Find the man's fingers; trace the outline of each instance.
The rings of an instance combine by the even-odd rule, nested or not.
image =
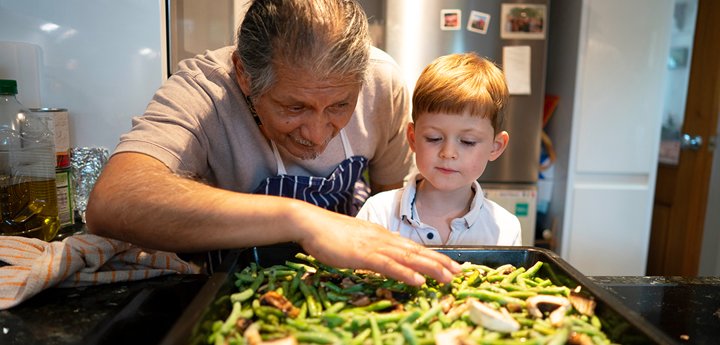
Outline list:
[[[413,269],[399,263],[394,258],[376,252],[369,255],[365,258],[365,262],[363,266],[370,270],[381,273],[386,276],[403,282],[409,285],[419,286],[425,283],[425,278]]]
[[[415,249],[410,250],[402,248],[393,248],[383,253],[401,265],[407,267],[420,273],[429,276],[442,283],[448,283],[452,281],[453,275],[450,270],[437,260],[421,254],[426,254],[431,251],[423,248],[419,249],[421,250]],[[446,256],[438,253],[435,253],[445,257],[445,259],[450,259]]]

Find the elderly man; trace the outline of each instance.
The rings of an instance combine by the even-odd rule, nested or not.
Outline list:
[[[425,280],[417,271],[447,283],[460,267],[447,257],[398,237],[379,226],[351,217],[368,194],[362,172],[368,168],[373,193],[399,187],[412,161],[403,129],[407,126],[408,94],[400,72],[386,53],[370,48],[366,17],[357,3],[347,0],[257,0],[250,6],[238,34],[237,46],[216,50],[181,62],[179,70],[157,91],[142,118],[134,118],[132,131],[124,136],[96,184],[87,207],[87,226],[93,233],[130,242],[149,248],[179,252],[197,252],[295,241],[322,262],[339,267],[372,269],[411,284],[420,284]],[[222,256],[212,254],[208,263],[210,271]]]

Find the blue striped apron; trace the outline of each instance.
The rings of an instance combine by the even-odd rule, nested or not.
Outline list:
[[[286,197],[302,200],[334,212],[354,216],[369,196],[369,188],[363,173],[368,166],[367,157],[354,155],[348,139],[343,129],[340,133],[346,159],[342,161],[328,177],[320,177],[288,175],[275,143],[270,140],[277,166],[277,175],[268,178],[260,184],[253,194],[259,194]],[[213,271],[213,267],[217,267],[229,250],[208,252],[207,269],[210,275]]]

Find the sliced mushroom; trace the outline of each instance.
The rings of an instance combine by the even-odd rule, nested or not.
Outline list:
[[[571,305],[570,301],[566,297],[551,295],[536,295],[526,299],[526,305],[530,315],[536,318],[542,318],[545,312],[550,312],[549,318],[552,325],[558,327],[563,324],[565,315]]]
[[[481,302],[475,300],[470,303],[469,311],[470,309],[470,319],[475,324],[494,331],[505,333],[513,332],[519,330],[521,326],[517,321],[508,314],[506,309],[504,312],[496,310],[488,306]]]
[[[472,328],[470,327],[466,327],[462,328],[458,328],[450,329],[439,332],[435,334],[434,339],[436,345],[461,345],[461,339],[468,336]]]
[[[263,345],[296,345],[298,344],[297,339],[293,336],[285,336],[287,337],[276,339],[274,340],[261,343]]]
[[[369,305],[371,301],[369,297],[363,294],[360,294],[355,297],[349,301],[349,303],[357,307],[361,307]]]
[[[346,277],[344,278],[343,278],[341,282],[341,286],[343,289],[356,285],[356,283],[352,281],[353,280],[347,277]]]
[[[270,305],[280,310],[287,316],[292,318],[296,318],[300,313],[300,309],[296,307],[288,300],[282,295],[275,291],[271,291],[264,294],[260,297],[260,303],[264,305]]]
[[[376,296],[383,299],[393,299],[392,291],[386,288],[380,287],[376,289]]]
[[[587,296],[580,293],[581,286],[577,286],[574,290],[570,292],[569,300],[574,308],[583,315],[592,316],[594,315],[594,310],[596,306],[596,302],[592,296]]]
[[[447,314],[452,308],[454,305],[455,299],[453,295],[446,295],[442,297],[441,297],[439,301],[438,302],[441,306],[442,304],[442,309],[443,313]]]
[[[248,344],[251,345],[258,345],[263,342],[260,334],[259,331],[260,326],[258,322],[254,322],[256,323],[251,324],[245,331],[243,335],[245,339],[247,339]]]
[[[593,345],[594,343],[591,337],[585,333],[581,333],[573,331],[574,332],[571,332],[568,339],[567,344],[578,345]]]
[[[236,325],[238,329],[239,329],[241,333],[245,331],[252,323],[252,320],[244,318],[240,318],[236,321]]]
[[[468,298],[465,303],[456,306],[446,313],[447,316],[453,321],[457,320],[462,314],[469,310],[470,303],[473,301],[477,301],[478,300],[472,298]]]
[[[521,304],[517,303],[507,303],[506,306],[507,310],[512,313],[517,313],[522,312],[523,308]]]

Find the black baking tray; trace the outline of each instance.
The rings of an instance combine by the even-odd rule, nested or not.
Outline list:
[[[597,304],[596,313],[604,323],[603,330],[613,342],[620,344],[678,344],[668,336],[627,307],[611,293],[595,284],[552,251],[534,247],[509,247],[499,246],[477,247],[453,246],[455,247],[430,247],[461,263],[468,261],[472,263],[495,267],[505,264],[528,268],[538,261],[545,263],[538,275],[545,279],[550,279],[557,285],[565,285],[571,288],[581,285],[583,292],[595,297]],[[231,307],[228,296],[236,291],[234,273],[240,271],[254,262],[263,268],[278,264],[284,264],[286,260],[297,261],[295,254],[302,251],[301,246],[294,244],[281,244],[271,246],[237,249],[230,252],[222,263],[164,338],[160,344],[205,344],[212,322],[219,319],[225,320],[230,313]]]

